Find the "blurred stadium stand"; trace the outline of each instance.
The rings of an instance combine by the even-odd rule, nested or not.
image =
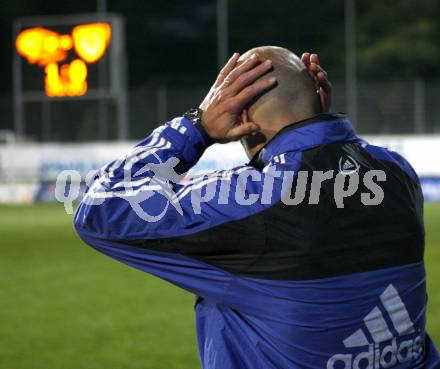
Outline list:
[[[65,170],[76,170],[81,177],[68,179],[84,188],[87,174],[126,152],[136,142],[145,137],[160,124],[183,113],[190,107],[199,105],[210,85],[196,85],[186,88],[154,83],[131,89],[128,94],[129,128],[129,141],[121,141],[117,139],[116,115],[110,103],[107,107],[109,121],[105,124],[100,123],[100,108],[96,101],[84,101],[48,100],[42,103],[25,103],[25,141],[17,142],[13,132],[11,111],[12,99],[8,96],[0,97],[0,111],[4,118],[0,135],[0,203],[29,203],[39,201],[55,201],[55,184],[58,174]],[[390,147],[407,157],[421,176],[426,199],[430,201],[440,201],[440,170],[435,153],[440,145],[440,105],[435,102],[436,92],[440,90],[440,82],[426,82],[414,81],[405,83],[360,83],[358,93],[358,114],[357,131],[371,142]],[[232,145],[217,145],[204,158],[198,169],[205,171],[228,168],[244,163],[247,159],[238,144]],[[345,84],[336,82],[334,86],[333,111],[345,111],[346,102],[344,92]],[[229,159],[219,162],[218,157]],[[10,126],[5,126],[5,122],[10,122]]]
[[[416,81],[403,82],[360,82],[358,88],[358,121],[355,126],[360,134],[407,134],[440,133],[440,105],[436,102],[440,89],[440,81]],[[109,111],[107,124],[100,126],[99,107],[94,101],[48,101],[42,104],[27,103],[25,109],[25,134],[28,141],[46,142],[50,141],[65,142],[117,140],[114,106],[108,104]],[[210,87],[208,84],[183,87],[154,84],[146,84],[128,91],[129,130],[129,139],[136,140],[143,138],[153,129],[167,120],[180,115],[190,107],[198,105]],[[13,130],[12,121],[12,101],[10,95],[0,96],[0,113],[2,117],[2,130]],[[345,84],[334,82],[333,111],[346,111]]]
[[[422,178],[427,200],[440,200],[440,169],[436,160],[440,140],[439,63],[434,62],[440,55],[436,41],[436,25],[440,7],[433,0],[420,5],[408,0],[396,8],[393,4],[363,0],[321,4],[312,11],[310,5],[301,1],[282,0],[268,10],[264,4],[249,0],[205,2],[191,0],[163,5],[145,1],[138,7],[123,1],[111,1],[111,9],[126,26],[120,27],[119,48],[113,49],[112,42],[100,62],[88,64],[87,86],[96,93],[124,95],[124,99],[103,98],[99,101],[89,95],[75,98],[46,98],[43,93],[44,71],[33,64],[29,65],[8,45],[14,60],[13,74],[0,76],[12,86],[0,90],[0,202],[54,201],[54,182],[62,170],[78,170],[82,184],[87,173],[122,154],[137,141],[145,137],[157,126],[199,104],[209,89],[217,66],[222,65],[229,51],[243,51],[260,44],[277,44],[299,52],[303,50],[318,50],[333,82],[333,111],[356,111],[355,129],[373,142],[388,146],[400,152],[411,161]],[[17,35],[29,26],[43,26],[64,36],[70,35],[75,22],[85,15],[78,12],[88,12],[87,18],[111,17],[105,0],[82,5],[47,0],[44,6],[6,7],[2,25]],[[247,160],[237,144],[225,146],[215,145],[200,166],[203,171],[234,165]],[[14,105],[11,91],[17,96],[17,85],[31,96]],[[101,77],[111,70],[110,76],[122,73],[116,85]],[[13,120],[22,114],[23,136],[18,139],[15,134],[22,127]],[[256,32],[243,18],[250,19],[261,26],[262,32]],[[112,50],[118,49],[118,63],[112,64]],[[229,158],[222,163],[216,162],[216,156]],[[72,54],[61,62],[72,63]],[[127,114],[128,122],[126,140],[124,129]],[[292,23],[292,14],[301,15]],[[314,27],[317,18],[323,27]],[[410,20],[406,14],[416,14]],[[126,65],[128,80],[124,79]],[[23,109],[16,109],[23,102]],[[60,16],[64,21],[58,24]]]

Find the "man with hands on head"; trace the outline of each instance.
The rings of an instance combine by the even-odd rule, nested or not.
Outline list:
[[[96,249],[122,262],[168,281],[195,294],[198,298],[195,307],[198,345],[202,367],[206,369],[375,368],[438,368],[439,357],[425,330],[426,291],[423,264],[423,228],[421,191],[417,176],[407,162],[395,153],[371,145],[357,137],[345,115],[329,114],[331,86],[316,54],[304,53],[301,59],[287,49],[268,46],[253,49],[242,55],[234,54],[223,69],[201,105],[158,128],[124,157],[107,165],[99,172],[75,214],[75,228],[82,239]],[[306,173],[309,179],[320,173],[344,173],[344,162],[354,165],[359,177],[372,170],[384,171],[387,181],[381,183],[384,200],[375,206],[363,206],[360,193],[344,199],[342,208],[335,203],[335,177],[324,178],[316,201],[312,201],[310,185],[305,186],[304,201],[291,201],[300,185],[299,173]],[[209,145],[240,140],[251,161],[246,165],[193,178],[183,185],[177,179],[194,166]],[[172,174],[157,169],[172,164]],[[287,199],[285,184],[289,178],[291,186]],[[360,181],[360,192],[368,192],[368,188]]]

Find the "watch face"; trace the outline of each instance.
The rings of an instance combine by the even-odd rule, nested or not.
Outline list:
[[[193,124],[197,124],[199,122],[200,118],[201,111],[199,109],[193,108],[194,109],[190,109],[186,114],[185,112],[185,117],[186,117],[190,120],[191,120]]]

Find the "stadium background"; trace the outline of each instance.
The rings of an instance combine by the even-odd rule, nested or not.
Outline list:
[[[440,345],[440,166],[438,162],[440,155],[440,4],[437,0],[401,1],[334,0],[315,4],[294,0],[258,1],[243,0],[142,2],[115,0],[91,2],[21,1],[2,3],[0,15],[0,36],[2,48],[0,83],[0,280],[0,369],[57,368],[78,369],[191,368],[198,367],[193,318],[193,297],[158,280],[102,257],[81,243],[72,230],[72,218],[55,199],[55,180],[63,170],[79,170],[82,186],[87,173],[117,156],[161,123],[199,104],[228,54],[264,44],[280,45],[299,53],[306,51],[318,52],[334,86],[333,111],[347,111],[358,131],[371,141],[397,150],[409,159],[421,177],[427,202],[425,213],[427,240],[426,254],[429,292],[428,325],[435,342]],[[14,83],[11,62],[16,58],[15,43],[17,19],[35,21],[59,14],[77,15],[86,13],[103,17],[113,13],[125,21],[121,68],[126,67],[125,130],[119,130],[115,105],[111,99],[94,100],[44,97],[22,105],[24,128],[17,131]],[[211,148],[196,170],[205,171],[244,162],[243,152],[235,144]],[[23,87],[43,88],[43,71],[22,59]],[[99,71],[91,65],[89,73],[92,80]],[[107,52],[101,61],[108,62],[111,55]]]

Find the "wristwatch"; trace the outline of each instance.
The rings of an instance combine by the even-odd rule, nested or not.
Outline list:
[[[193,109],[189,109],[184,115],[185,118],[189,120],[193,123],[193,125],[201,124],[203,110],[199,108],[191,108]]]
[[[193,109],[189,109],[186,113],[184,113],[183,117],[187,119],[197,128],[204,138],[207,145],[210,145],[215,142],[208,134],[202,124],[202,116],[203,110],[199,108],[191,108]]]

